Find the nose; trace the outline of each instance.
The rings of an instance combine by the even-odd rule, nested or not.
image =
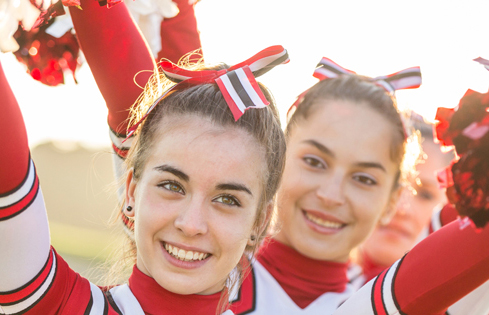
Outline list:
[[[180,211],[177,217],[174,222],[174,226],[184,234],[185,236],[190,237],[206,234],[208,230],[206,209],[203,201],[196,199],[192,198],[189,205],[185,208]]]
[[[337,175],[329,178],[321,182],[319,186],[316,191],[316,195],[321,201],[324,205],[330,207],[343,205],[345,202],[345,197],[342,177]]]

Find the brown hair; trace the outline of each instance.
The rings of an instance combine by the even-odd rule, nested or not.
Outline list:
[[[419,143],[417,139],[407,138],[405,134],[406,131],[403,122],[402,114],[397,107],[396,99],[382,88],[374,83],[371,78],[358,75],[342,75],[336,78],[323,80],[317,83],[304,94],[297,107],[289,113],[289,118],[285,133],[288,139],[295,126],[303,120],[307,120],[323,103],[318,101],[331,100],[339,100],[350,101],[360,106],[364,104],[387,119],[391,123],[393,131],[390,154],[393,161],[399,164],[399,171],[396,176],[396,188],[406,178],[407,174],[413,170],[418,153],[414,153],[412,158],[408,158],[408,151],[409,143],[415,143],[418,149],[414,149],[415,152],[419,151],[419,147]]]
[[[247,110],[240,119],[236,121],[216,83],[206,83],[171,92],[158,103],[139,128],[126,160],[127,170],[132,169],[134,178],[139,179],[152,149],[158,131],[165,117],[192,115],[210,119],[215,124],[228,128],[241,128],[247,131],[256,141],[263,150],[266,164],[266,171],[262,176],[263,185],[259,206],[253,229],[256,232],[254,246],[247,246],[243,255],[247,258],[253,258],[259,245],[265,236],[268,228],[270,215],[273,207],[265,207],[269,203],[273,203],[282,175],[285,162],[285,137],[280,125],[280,120],[274,99],[265,86],[259,83],[261,89],[270,104],[264,108]],[[161,73],[157,72],[151,78],[139,100],[132,109],[132,122],[138,121],[152,104],[173,84]],[[248,264],[238,263],[238,279],[229,278],[227,284],[230,290],[233,286],[242,281],[243,274]],[[225,65],[221,64],[208,69],[219,70],[229,68]],[[135,246],[131,246],[134,254]],[[201,65],[199,70],[205,69]]]

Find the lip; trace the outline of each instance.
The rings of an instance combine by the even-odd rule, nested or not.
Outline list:
[[[318,233],[326,235],[332,235],[338,233],[343,230],[343,229],[347,224],[335,217],[316,210],[307,210],[301,209],[302,211],[303,217],[305,221],[309,228]],[[308,213],[323,220],[341,224],[342,226],[338,228],[326,227],[318,224],[310,220],[305,214]]]
[[[178,247],[187,251],[195,251],[207,253],[207,252],[194,247],[191,247],[174,243],[166,242],[160,242],[161,248],[163,252],[163,256],[166,258],[169,263],[176,267],[184,269],[194,269],[199,268],[208,262],[213,255],[209,253],[209,256],[202,260],[192,261],[183,261],[176,258],[171,255],[167,252],[165,248],[165,244],[167,244]]]

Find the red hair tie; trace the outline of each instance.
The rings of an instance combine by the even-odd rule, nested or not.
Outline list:
[[[287,51],[282,46],[278,45],[266,48],[247,60],[231,67],[229,69],[217,70],[209,70],[195,71],[183,69],[172,63],[167,61],[160,62],[160,66],[166,77],[177,84],[166,91],[157,99],[142,118],[128,130],[128,137],[132,136],[138,127],[162,99],[171,91],[182,89],[192,86],[216,82],[236,121],[243,115],[245,111],[251,108],[262,108],[269,105],[255,78],[267,72],[277,65],[284,64],[290,61]]]

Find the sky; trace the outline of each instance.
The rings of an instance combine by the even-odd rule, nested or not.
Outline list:
[[[466,0],[462,1],[414,0],[410,1],[382,0],[355,0],[349,1],[305,0],[301,1],[279,0],[201,0],[195,7],[206,63],[224,62],[234,64],[244,60],[270,45],[282,45],[288,50],[291,61],[274,69],[258,79],[269,87],[277,101],[283,123],[288,108],[299,94],[318,81],[311,76],[317,63],[324,56],[357,73],[373,77],[393,73],[412,66],[420,66],[424,84],[418,89],[396,92],[399,105],[404,108],[410,108],[432,120],[438,107],[454,107],[468,88],[481,92],[487,92],[489,85],[489,72],[472,60],[478,56],[489,59],[488,20],[489,1]],[[74,140],[90,146],[109,145],[106,121],[107,110],[86,63],[77,72],[78,85],[67,75],[65,86],[48,87],[30,78],[11,53],[0,54],[0,58],[8,79],[22,109],[31,146],[47,140]]]

